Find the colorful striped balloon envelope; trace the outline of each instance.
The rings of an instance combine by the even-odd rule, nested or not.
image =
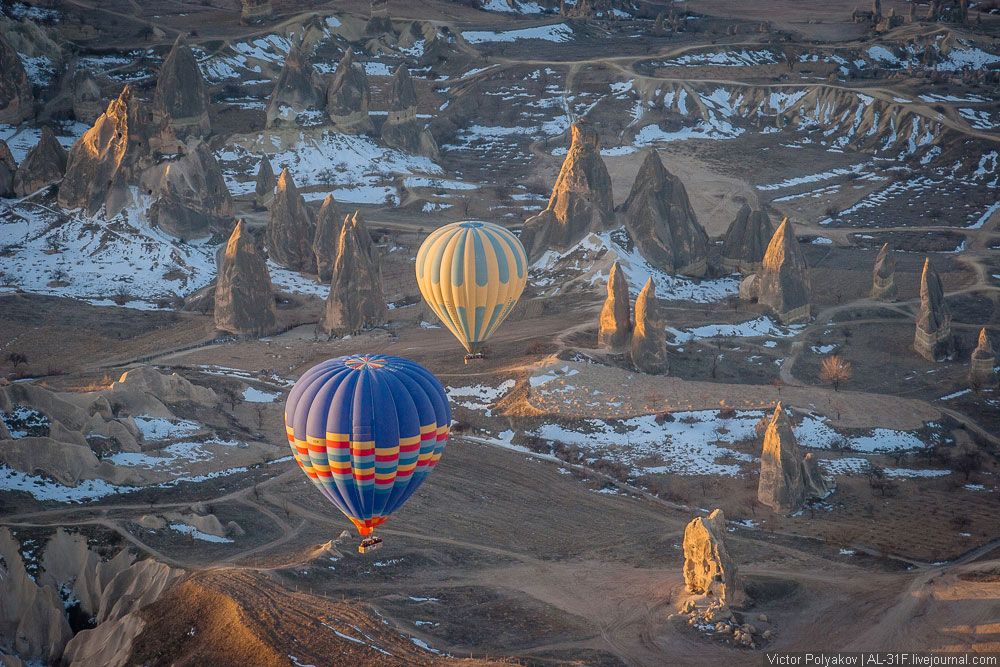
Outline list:
[[[288,441],[298,463],[321,492],[354,523],[361,535],[368,535],[404,503],[422,483],[441,457],[449,434],[451,415],[445,390],[435,376],[416,362],[393,356],[365,354],[340,357],[320,363],[304,373],[291,390],[285,405],[285,425]]]
[[[507,228],[488,222],[466,221],[448,224],[433,231],[420,247],[416,260],[416,279],[424,299],[434,312],[470,353],[479,352],[488,338],[510,313],[523,291],[527,278],[527,256],[519,240]]]

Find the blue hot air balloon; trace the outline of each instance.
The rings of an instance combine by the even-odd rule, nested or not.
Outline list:
[[[442,455],[449,433],[451,416],[444,388],[434,375],[417,363],[395,356],[366,354],[345,356],[322,362],[305,372],[291,390],[285,405],[285,424],[288,441],[298,463],[321,492],[354,523],[361,535],[368,535],[406,501],[425,479]]]

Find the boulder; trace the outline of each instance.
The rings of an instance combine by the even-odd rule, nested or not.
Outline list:
[[[17,164],[6,142],[0,139],[0,197],[7,198],[14,196],[14,178],[17,168]]]
[[[276,186],[276,181],[269,158],[265,154],[261,160],[256,178],[254,206],[261,209],[268,207],[273,200]]]
[[[105,109],[103,98],[99,84],[89,69],[80,67],[73,76],[72,101],[73,114],[77,121],[89,124],[93,124]]]
[[[312,65],[303,51],[303,45],[297,41],[290,48],[276,82],[266,108],[266,126],[270,128],[285,125],[295,125],[297,115],[308,109],[322,106],[322,91],[316,80]]]
[[[31,84],[27,77],[20,55],[4,36],[0,34],[0,123],[16,125],[34,115],[34,98]]]
[[[383,324],[389,319],[377,260],[373,259],[363,237],[366,233],[359,227],[357,214],[345,219],[340,236],[329,295],[327,299],[325,315],[321,326],[327,333],[348,334]],[[368,244],[372,243],[369,235]]]
[[[430,131],[425,128],[423,122],[417,118],[417,99],[412,80],[405,64],[401,64],[394,73],[391,98],[388,114],[381,128],[381,138],[385,144],[411,154],[428,156],[433,160],[439,159],[438,147]]]
[[[201,407],[213,407],[221,401],[212,389],[193,384],[176,373],[163,374],[147,366],[141,366],[125,372],[104,394],[113,406],[119,394],[126,392],[134,392],[147,394],[168,405],[191,404]]]
[[[758,486],[758,501],[780,514],[791,514],[800,510],[808,499],[825,497],[833,487],[832,482],[824,477],[811,456],[804,457],[798,446],[787,413],[779,402],[765,433]]]
[[[630,340],[632,329],[629,287],[624,273],[616,260],[611,269],[607,284],[607,296],[601,311],[599,324],[598,345],[616,352],[621,352],[629,349]]]
[[[166,522],[163,517],[155,515],[150,515],[142,515],[137,522],[138,525],[148,530],[160,530],[166,527]]]
[[[774,228],[767,214],[762,210],[753,210],[745,203],[725,233],[719,264],[723,270],[729,272],[736,271],[748,274],[760,270],[769,243],[774,234]]]
[[[237,522],[233,521],[229,521],[226,525],[225,535],[232,538],[241,537],[245,535],[245,531]]]
[[[270,209],[270,218],[266,233],[265,240],[270,259],[280,265],[290,269],[313,273],[316,269],[316,257],[312,247],[312,242],[315,237],[315,224],[303,198],[299,193],[287,168],[282,171],[278,181],[274,199]]]
[[[760,295],[760,276],[756,274],[752,274],[745,277],[740,283],[738,289],[739,298],[748,301],[756,301]]]
[[[665,169],[657,151],[651,148],[647,153],[627,199],[621,208],[629,234],[638,247],[642,255],[650,264],[667,272],[695,276],[704,276],[707,269],[709,238],[703,227],[698,222],[683,184],[678,178]]]
[[[230,236],[219,271],[215,295],[214,318],[216,328],[239,335],[260,336],[275,332],[276,327],[276,309],[272,286],[266,262],[258,252],[253,238],[241,219]]]
[[[259,24],[267,21],[271,19],[273,15],[273,8],[271,0],[241,0],[242,5],[240,22],[245,25]]]
[[[339,64],[327,91],[326,109],[336,131],[347,134],[374,134],[374,128],[370,119],[368,110],[370,91],[366,73],[362,65],[354,63],[352,50],[349,46]]]
[[[312,246],[316,258],[318,277],[321,281],[328,282],[333,278],[333,268],[337,255],[337,248],[343,223],[336,201],[329,193],[322,204],[316,220],[316,229]]]
[[[725,538],[726,532],[725,517],[722,509],[716,509],[707,518],[697,517],[686,526],[683,541],[684,562],[683,573],[686,586],[691,592],[712,597],[717,601],[735,607],[743,607],[748,601],[741,582],[738,577],[738,569],[727,551]]]
[[[978,345],[972,354],[970,363],[969,380],[971,385],[980,389],[987,388],[994,388],[998,386],[998,380],[995,368],[995,355],[985,328],[979,333]]]
[[[160,162],[142,175],[141,180],[144,190],[151,191],[154,199],[147,212],[149,222],[170,234],[185,239],[204,237],[229,226],[234,213],[234,204],[215,156],[204,141],[192,138],[182,148],[178,156]]]
[[[760,274],[760,284],[758,302],[769,307],[782,324],[787,324],[806,322],[810,321],[809,284],[806,264],[791,224],[786,218],[774,233],[764,257]]]
[[[40,138],[37,144],[29,150],[24,160],[18,167],[14,177],[13,185],[15,196],[24,197],[46,186],[63,178],[67,165],[67,153],[48,126],[42,129]]]
[[[182,36],[178,36],[166,59],[161,66],[152,100],[152,112],[154,121],[163,125],[170,124],[176,138],[183,139],[190,136],[205,137],[211,133],[211,123],[209,113],[210,101],[204,79],[193,54],[190,49],[184,42]]]
[[[897,289],[894,281],[895,261],[892,252],[886,242],[882,247],[877,256],[873,271],[873,285],[870,298],[886,301],[895,301],[897,296]]]
[[[520,239],[528,254],[530,261],[534,262],[550,247],[560,250],[567,250],[590,232],[607,228],[614,220],[612,188],[610,177],[600,154],[598,132],[585,120],[579,120],[572,125],[572,144],[562,166],[546,209],[526,221]]]
[[[913,347],[922,356],[930,361],[940,361],[951,357],[955,352],[951,329],[951,314],[944,296],[942,282],[927,257],[922,273],[920,291],[920,303],[916,318],[916,329]]]
[[[660,309],[659,300],[656,296],[654,283],[650,277],[635,301],[635,324],[632,332],[631,349],[631,357],[634,367],[647,374],[666,375],[669,371],[669,364],[667,354],[665,324]]]

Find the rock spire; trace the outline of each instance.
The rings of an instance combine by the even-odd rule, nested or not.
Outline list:
[[[380,271],[377,260],[373,259],[363,237],[367,232],[359,228],[357,214],[345,219],[340,235],[336,259],[333,268],[333,275],[322,326],[325,331],[339,335],[352,333],[384,324],[388,319],[388,311],[381,282]]]
[[[394,73],[390,106],[387,117],[381,129],[381,136],[384,143],[391,147],[397,148],[407,153],[423,155],[436,160],[439,156],[437,145],[429,130],[425,128],[423,122],[417,118],[417,99],[412,79],[405,64],[401,64]]]
[[[610,349],[615,352],[621,352],[629,349],[632,327],[629,288],[626,278],[617,260],[611,268],[607,284],[607,296],[600,314],[598,341],[599,346]]]
[[[654,283],[650,278],[640,292],[635,303],[635,322],[632,334],[631,347],[631,357],[634,366],[643,373],[665,375],[670,370],[667,356],[665,324],[660,309],[659,300],[656,296]]]
[[[882,247],[877,256],[873,271],[873,285],[871,293],[871,298],[886,301],[895,301],[897,294],[897,289],[894,281],[895,261],[891,250],[886,242]]]
[[[684,564],[683,571],[686,588],[691,592],[708,596],[723,604],[740,608],[748,601],[741,582],[738,577],[738,570],[726,547],[726,521],[724,513],[721,509],[716,509],[707,518],[697,517],[686,526],[683,540]]]
[[[364,68],[354,63],[352,50],[349,46],[339,64],[327,91],[326,110],[336,131],[347,134],[369,134],[375,132],[368,111],[370,95],[369,83]]]
[[[67,152],[59,142],[51,130],[47,126],[42,129],[40,138],[37,144],[29,150],[24,160],[18,167],[14,176],[13,187],[16,196],[23,197],[32,193],[45,186],[62,179],[66,171],[67,165]]]
[[[798,446],[787,413],[779,402],[765,433],[758,486],[758,500],[780,514],[791,514],[801,509],[807,499],[825,497],[833,487],[832,482],[822,476],[814,460],[810,455],[804,456]]]
[[[774,234],[774,227],[764,210],[751,210],[750,206],[744,204],[728,228],[724,237],[723,246],[719,263],[721,268],[727,271],[736,271],[746,274],[750,274],[759,271],[769,243]]]
[[[323,282],[331,281],[337,256],[337,252],[344,220],[341,216],[337,203],[331,194],[328,194],[322,204],[316,220],[316,230],[312,245],[316,257],[318,277]],[[366,229],[363,234],[367,235]]]
[[[258,252],[253,238],[241,219],[236,225],[230,237],[220,266],[215,294],[214,320],[216,328],[240,335],[264,335],[274,332],[276,325],[275,301],[269,274],[265,260]]]
[[[945,300],[941,279],[927,258],[925,262],[921,278],[920,295],[920,303],[916,318],[916,328],[913,348],[922,356],[931,361],[939,361],[950,357],[954,352],[954,343],[951,331],[951,318],[949,309]]]
[[[810,320],[809,284],[805,260],[790,222],[786,218],[775,232],[767,248],[760,273],[760,290],[758,301],[769,307],[783,324],[806,322]]]
[[[178,36],[160,70],[153,95],[152,110],[154,121],[161,124],[170,124],[176,137],[182,139],[190,136],[205,137],[211,133],[211,123],[209,115],[210,102],[205,82],[194,56],[182,37]]]
[[[316,267],[316,258],[311,245],[315,235],[315,224],[302,196],[298,191],[287,168],[282,171],[278,180],[274,199],[270,209],[270,218],[266,235],[266,243],[269,256],[276,263],[287,268],[299,271],[314,272]]]
[[[971,357],[969,377],[970,383],[976,388],[994,388],[998,386],[998,379],[995,370],[995,354],[984,327],[979,334],[978,344]]]

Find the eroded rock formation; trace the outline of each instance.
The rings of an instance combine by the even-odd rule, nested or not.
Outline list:
[[[381,130],[381,138],[387,146],[397,148],[407,153],[423,155],[435,160],[439,157],[437,145],[429,130],[424,127],[424,123],[416,117],[417,99],[412,80],[404,63],[397,68],[393,78],[391,99],[388,114]]]
[[[347,334],[384,324],[389,317],[381,281],[381,274],[376,260],[372,256],[368,247],[371,241],[369,236],[367,244],[362,236],[368,233],[359,228],[357,214],[345,219],[338,243],[337,255],[333,268],[333,276],[322,327],[327,333]]]
[[[276,326],[276,313],[274,296],[266,261],[258,252],[252,236],[241,219],[236,225],[230,237],[220,266],[215,294],[214,318],[216,328],[239,335],[259,336],[272,333]]]
[[[722,509],[716,509],[707,518],[697,517],[686,526],[683,539],[684,563],[683,571],[686,587],[691,592],[712,597],[721,602],[736,607],[742,607],[748,600],[738,576],[738,570],[726,547],[726,520]]]
[[[668,272],[702,277],[706,272],[709,241],[707,233],[697,220],[683,184],[679,179],[665,169],[656,150],[651,149],[647,153],[627,199],[621,208],[628,231],[645,259],[655,266]]]
[[[631,356],[633,364],[637,369],[645,373],[663,375],[669,373],[669,364],[667,354],[665,325],[653,282],[650,278],[640,292],[635,303],[635,320],[631,343]]]
[[[969,376],[970,383],[976,388],[994,388],[998,386],[998,379],[995,370],[995,354],[984,327],[979,334],[978,344],[971,357]]]
[[[286,124],[294,125],[296,117],[305,110],[321,106],[322,96],[321,88],[317,83],[312,65],[303,51],[305,47],[301,42],[295,42],[289,50],[267,105],[266,112],[266,126],[270,128]]]
[[[945,299],[941,280],[927,257],[923,269],[920,290],[920,304],[916,318],[916,330],[913,347],[920,355],[931,361],[938,361],[951,357],[954,352],[954,343],[951,331],[951,314]]]
[[[561,169],[546,209],[526,221],[520,238],[531,261],[536,261],[549,247],[565,251],[585,236],[589,231],[607,228],[614,220],[612,187],[609,174],[600,154],[598,132],[584,120],[579,120],[572,125],[572,143]]]
[[[270,0],[241,0],[242,7],[241,14],[241,23],[245,25],[255,24],[264,22],[270,19],[273,14],[273,7]]]
[[[257,208],[267,208],[273,200],[276,186],[276,181],[269,158],[265,154],[261,160],[256,178],[255,189],[255,198],[254,203]]]
[[[67,163],[67,153],[49,127],[43,127],[39,142],[29,150],[24,160],[18,167],[14,177],[13,188],[16,196],[23,197],[35,192],[41,188],[62,179],[66,171]]]
[[[769,307],[783,324],[806,322],[810,320],[809,285],[806,264],[790,222],[786,218],[774,233],[764,257],[760,273],[759,302]]]
[[[873,285],[871,293],[871,298],[887,301],[895,301],[897,294],[897,289],[894,281],[895,261],[892,252],[886,242],[882,247],[877,256],[873,271]]]
[[[87,68],[79,68],[74,75],[73,82],[73,89],[72,104],[75,120],[92,125],[103,112],[105,108],[100,87],[92,73]]]
[[[621,352],[629,348],[632,329],[629,287],[624,273],[616,260],[611,269],[607,284],[607,296],[600,313],[598,343],[600,347],[604,347],[616,352]]]
[[[327,282],[331,280],[337,256],[337,251],[344,220],[341,216],[337,203],[332,195],[328,194],[322,204],[316,220],[316,228],[312,246],[316,258],[318,278],[322,281]]]
[[[316,258],[312,248],[312,242],[315,236],[315,225],[310,212],[295,185],[291,175],[286,167],[282,172],[278,180],[274,199],[270,208],[270,217],[265,239],[269,257],[279,265],[298,271],[315,272]]]
[[[336,131],[348,134],[357,134],[374,133],[374,129],[368,111],[370,91],[366,72],[362,66],[354,63],[352,49],[348,48],[340,62],[327,91],[326,109]]]
[[[145,190],[152,193],[154,199],[147,212],[149,222],[170,234],[187,239],[209,235],[211,232],[228,228],[234,213],[234,205],[218,163],[205,142],[197,139],[190,139],[177,156],[159,163],[144,172],[140,180]]]
[[[0,197],[8,198],[14,196],[14,177],[18,166],[8,146],[5,141],[0,140]]]
[[[774,234],[774,227],[764,210],[751,210],[750,206],[744,204],[727,230],[725,235],[719,265],[726,271],[736,271],[749,274],[760,270],[768,245]]]
[[[209,115],[210,102],[205,82],[194,55],[179,35],[160,70],[153,95],[152,110],[154,121],[162,125],[170,124],[175,136],[181,139],[191,136],[204,137],[211,133],[211,123]]]
[[[787,413],[779,402],[765,433],[758,486],[758,501],[780,514],[791,514],[802,508],[807,499],[824,497],[833,487],[832,482],[823,477],[811,456],[804,457],[797,444]]]
[[[16,125],[34,115],[34,98],[31,85],[27,77],[20,55],[4,36],[0,34],[0,123]]]

